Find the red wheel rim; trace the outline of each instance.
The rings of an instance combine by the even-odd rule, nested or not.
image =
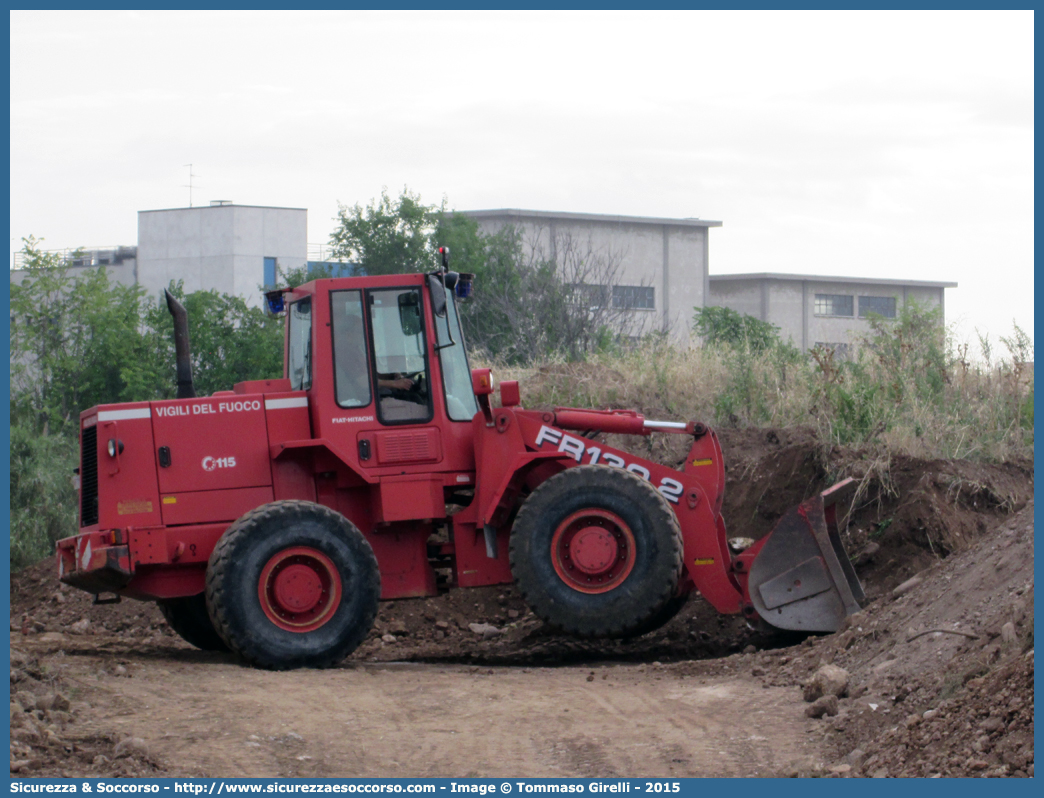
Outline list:
[[[558,525],[552,537],[551,546],[552,563],[558,576],[571,587],[580,592],[593,594],[606,592],[619,586],[630,574],[633,569],[636,554],[634,536],[626,522],[614,513],[602,509],[588,508],[571,514]]]
[[[321,552],[311,547],[292,547],[281,551],[270,558],[261,573],[258,585],[258,594],[264,614],[277,626],[288,631],[301,633],[312,631],[322,626],[332,618],[341,600],[342,586],[339,574],[331,559]]]

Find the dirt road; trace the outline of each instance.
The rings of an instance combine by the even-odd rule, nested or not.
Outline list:
[[[186,652],[175,646],[122,656],[117,645],[111,654],[101,656],[75,651],[39,658],[67,682],[78,684],[76,700],[91,709],[78,734],[143,740],[149,759],[165,762],[172,775],[297,777],[396,776],[666,777],[771,775],[812,753],[806,741],[811,723],[789,689],[762,687],[760,681],[736,676],[697,678],[661,666],[600,664],[594,667],[528,668],[450,666],[408,663],[357,663],[333,670],[274,673],[243,668],[228,656]]]

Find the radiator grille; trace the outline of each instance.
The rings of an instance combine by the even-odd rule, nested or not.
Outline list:
[[[98,523],[99,514],[98,491],[97,434],[97,426],[91,426],[82,430],[81,437],[81,457],[80,470],[81,492],[81,528]]]
[[[384,432],[377,435],[377,446],[378,462],[383,464],[437,460],[439,458],[437,437],[435,431],[431,429],[412,432]]]

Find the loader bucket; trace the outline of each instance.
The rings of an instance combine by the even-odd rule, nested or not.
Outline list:
[[[837,507],[839,502],[850,497],[855,488],[855,481],[850,478],[836,484],[787,512],[764,542],[750,566],[748,584],[750,599],[760,617],[769,624],[780,629],[813,632],[836,632],[846,617],[859,611],[864,594],[851,562],[842,546],[837,523]]]

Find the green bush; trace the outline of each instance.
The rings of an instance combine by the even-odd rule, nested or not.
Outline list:
[[[78,444],[75,438],[65,435],[41,434],[26,425],[11,425],[10,484],[11,517],[10,536],[10,560],[12,568],[24,567],[53,552],[55,540],[75,534],[77,521],[77,495],[72,482],[73,472],[79,461]]]
[[[779,328],[772,324],[747,314],[741,314],[733,309],[725,307],[710,306],[694,309],[693,331],[702,338],[707,345],[720,345],[757,352],[765,351],[780,344]]]

